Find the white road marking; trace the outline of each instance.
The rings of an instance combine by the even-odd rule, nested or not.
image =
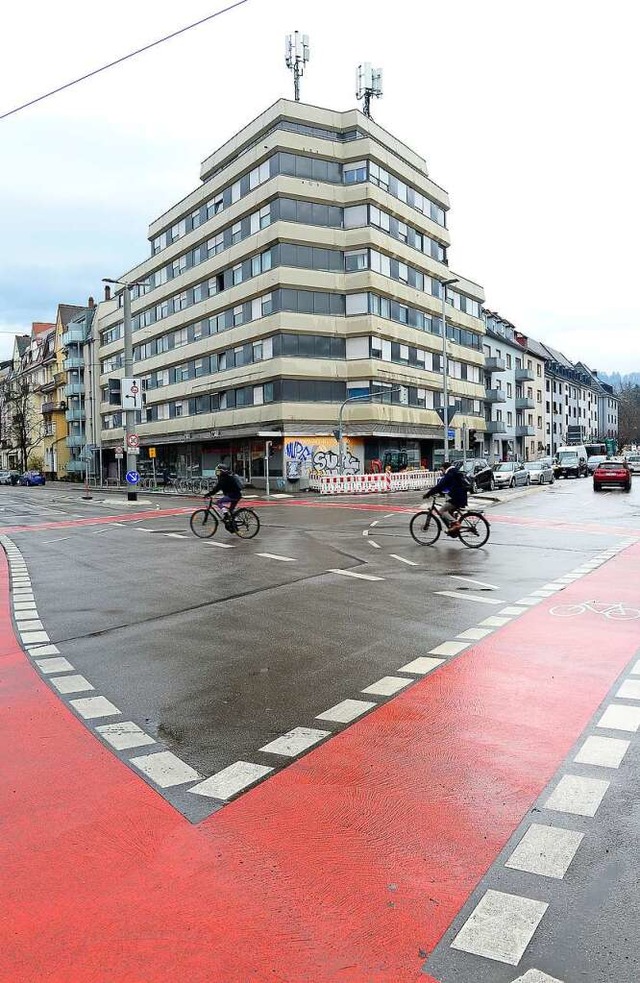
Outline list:
[[[401,667],[398,671],[421,675],[426,675],[444,663],[445,660],[441,659],[426,657],[419,657]]]
[[[524,606],[532,606],[541,602],[542,598],[529,596],[521,599],[516,602],[517,605]]]
[[[92,719],[107,716],[118,715],[122,712],[106,698],[101,696],[70,700],[70,703],[84,719]]]
[[[274,768],[243,761],[238,761],[188,790],[190,793],[225,800],[257,781],[273,770]]]
[[[535,969],[530,969],[523,975],[511,982],[514,983],[564,983],[560,979],[554,978],[543,972]]]
[[[12,593],[15,599],[19,599],[24,598],[25,595],[33,597],[32,590],[31,586],[21,588],[23,587],[12,587]]]
[[[177,538],[184,539],[188,538],[186,534],[168,533],[164,533],[165,537],[170,538]]]
[[[622,699],[640,700],[640,680],[630,679],[626,679],[617,690],[616,697]]]
[[[362,536],[364,537],[368,537],[369,533],[369,530],[367,529],[362,532]]]
[[[378,525],[379,521],[380,520],[375,520],[370,523],[370,527],[374,527]]]
[[[494,606],[503,604],[504,600],[496,600],[496,599],[480,597],[476,595],[465,593],[460,593],[452,591],[436,591],[435,593],[441,596],[450,597],[459,600],[465,600]]]
[[[388,554],[393,558],[397,559],[397,560],[406,564],[415,566],[420,565],[415,561],[413,561],[399,555],[395,554]]]
[[[534,823],[529,828],[505,864],[506,867],[557,879],[563,878],[585,834],[574,830]]]
[[[598,808],[609,786],[609,781],[568,774],[563,776],[554,790],[543,804],[544,809],[591,817],[595,816]]]
[[[127,721],[97,726],[96,731],[113,747],[117,750],[123,750],[135,747],[150,745],[155,743],[154,739],[148,735],[138,726],[134,722]]]
[[[630,741],[614,738],[595,736],[589,736],[573,760],[578,763],[594,765],[602,767],[615,768],[619,767],[630,745]]]
[[[316,744],[324,738],[330,735],[331,731],[301,727],[297,727],[259,749],[263,752],[278,754],[290,757],[294,757]]]
[[[479,623],[479,626],[496,627],[501,627],[507,624],[512,620],[510,617],[506,617],[490,616]]]
[[[316,719],[332,721],[342,723],[348,723],[360,716],[368,710],[378,705],[373,702],[350,699],[346,699],[326,711],[317,715]]]
[[[52,677],[51,682],[60,693],[65,694],[89,691],[96,689],[88,681],[85,677],[79,674],[56,677]]]
[[[231,544],[219,542],[212,541],[208,541],[203,545],[213,546],[219,548],[230,549],[235,548],[235,544]]]
[[[36,643],[42,643],[50,641],[47,631],[28,631],[22,632],[20,632],[22,643],[27,646]]]
[[[37,609],[34,601],[19,602],[15,601],[13,606],[14,608],[14,612],[25,615],[30,612],[32,615],[37,616]]]
[[[371,581],[382,581],[384,578],[359,573],[352,571],[339,569],[335,568],[336,569],[329,569],[327,572],[349,577]]]
[[[62,672],[74,670],[74,666],[65,658],[62,657],[58,658],[50,658],[34,659],[38,667],[43,673],[48,674],[55,672]]]
[[[365,694],[385,696],[391,696],[411,683],[411,680],[406,679],[399,677],[389,676],[386,676],[360,691]]]
[[[194,781],[202,777],[198,772],[170,751],[163,751],[130,758],[130,763],[136,767],[152,781],[161,788],[168,788]]]
[[[521,607],[513,605],[504,608],[497,614],[500,616],[505,615],[509,615],[516,616],[522,614],[526,609],[526,607]]]
[[[475,628],[475,627],[466,630],[458,634],[456,638],[461,639],[480,640],[493,632],[488,628]]]
[[[24,631],[43,631],[43,625],[40,619],[35,619],[29,620],[31,615],[18,613],[13,614],[17,623],[18,629],[21,633]]]
[[[35,658],[42,656],[59,655],[59,650],[55,645],[49,644],[43,645],[36,645],[28,647],[28,651],[31,657]]]
[[[452,943],[452,948],[478,955],[514,966],[518,965],[540,922],[548,906],[546,903],[493,890],[488,890]]]
[[[67,537],[63,537],[54,539],[49,541],[43,541],[43,545],[45,545],[54,543],[69,539],[72,537],[68,536]]]
[[[428,654],[436,656],[453,656],[469,647],[469,642],[447,641],[430,650]]]
[[[638,660],[630,671],[631,675],[640,675],[640,660]]]
[[[256,555],[264,558],[273,559],[278,561],[289,562],[296,562],[296,558],[289,557],[270,553],[264,553],[256,553]]]
[[[379,544],[373,540],[369,538],[368,537],[367,543],[374,548],[379,549],[381,548]]]
[[[540,598],[540,599],[549,597],[556,592],[552,590],[540,589],[535,591],[531,592],[531,596],[534,597]]]
[[[597,726],[603,728],[633,732],[637,732],[640,725],[640,707],[625,705],[618,705],[612,704],[606,708]]]
[[[501,589],[496,585],[494,585],[476,580],[467,577],[456,575],[450,575],[450,579],[455,579],[463,581],[494,590]]]

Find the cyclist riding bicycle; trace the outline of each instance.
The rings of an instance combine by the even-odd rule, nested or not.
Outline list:
[[[445,495],[445,502],[439,511],[441,517],[447,527],[447,535],[455,538],[462,524],[453,518],[452,511],[465,508],[468,502],[467,484],[463,474],[460,470],[449,462],[444,462],[442,466],[442,476],[434,487],[425,493],[424,499],[440,494]]]
[[[222,497],[217,501],[219,505],[227,508],[231,523],[233,523],[233,514],[236,509],[238,504],[242,497],[242,488],[240,480],[237,476],[231,473],[230,468],[226,465],[220,464],[216,469],[216,483],[204,497],[207,498],[219,492],[223,493]]]

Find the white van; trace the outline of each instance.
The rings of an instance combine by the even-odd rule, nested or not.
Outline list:
[[[587,460],[587,453],[584,445],[569,445],[557,448],[554,464],[554,474],[556,478],[567,477],[588,477]]]

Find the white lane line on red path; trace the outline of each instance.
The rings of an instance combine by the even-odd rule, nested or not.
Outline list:
[[[482,587],[494,590],[501,589],[496,585],[494,585],[476,580],[467,577],[456,575],[450,575],[450,579],[455,579],[473,584]]]
[[[388,554],[393,558],[408,565],[418,566],[419,564],[415,561],[410,560],[397,554]]]
[[[532,938],[542,918],[548,907],[547,903],[494,890],[488,890],[478,904],[452,943],[452,948],[470,953],[511,965],[517,966]]]
[[[163,751],[130,758],[129,761],[152,781],[161,788],[168,788],[194,781],[201,779],[201,775],[170,751]]]
[[[533,823],[528,829],[504,865],[509,868],[556,879],[562,879],[574,857],[585,834],[574,830],[541,824]]]
[[[272,771],[274,768],[243,761],[237,761],[199,784],[189,789],[190,793],[222,800],[226,800],[254,783]]]
[[[439,595],[456,599],[469,601],[491,605],[502,605],[505,601],[488,598],[480,597],[476,595],[465,593],[461,594],[453,591],[436,591],[435,593]]]
[[[384,578],[371,575],[357,573],[357,572],[335,568],[330,568],[327,572],[349,577],[370,581],[382,581]]]
[[[263,558],[271,559],[284,562],[296,562],[296,558],[289,557],[270,553],[260,552],[255,554]]]
[[[485,627],[483,626],[494,628],[503,626],[513,620],[509,617],[490,616],[479,623],[479,627]]]

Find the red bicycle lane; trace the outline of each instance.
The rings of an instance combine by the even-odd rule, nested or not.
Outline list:
[[[13,983],[153,983],[185,977],[197,983],[409,981],[425,980],[421,966],[580,734],[639,645],[638,622],[614,622],[592,613],[569,619],[549,616],[557,594],[479,643],[199,825],[193,827],[92,737],[35,673],[14,638],[8,602],[6,565],[1,569],[0,729],[3,763],[0,903],[3,911],[1,980]],[[634,604],[640,563],[640,546],[634,546],[562,593],[562,604],[593,598]]]

